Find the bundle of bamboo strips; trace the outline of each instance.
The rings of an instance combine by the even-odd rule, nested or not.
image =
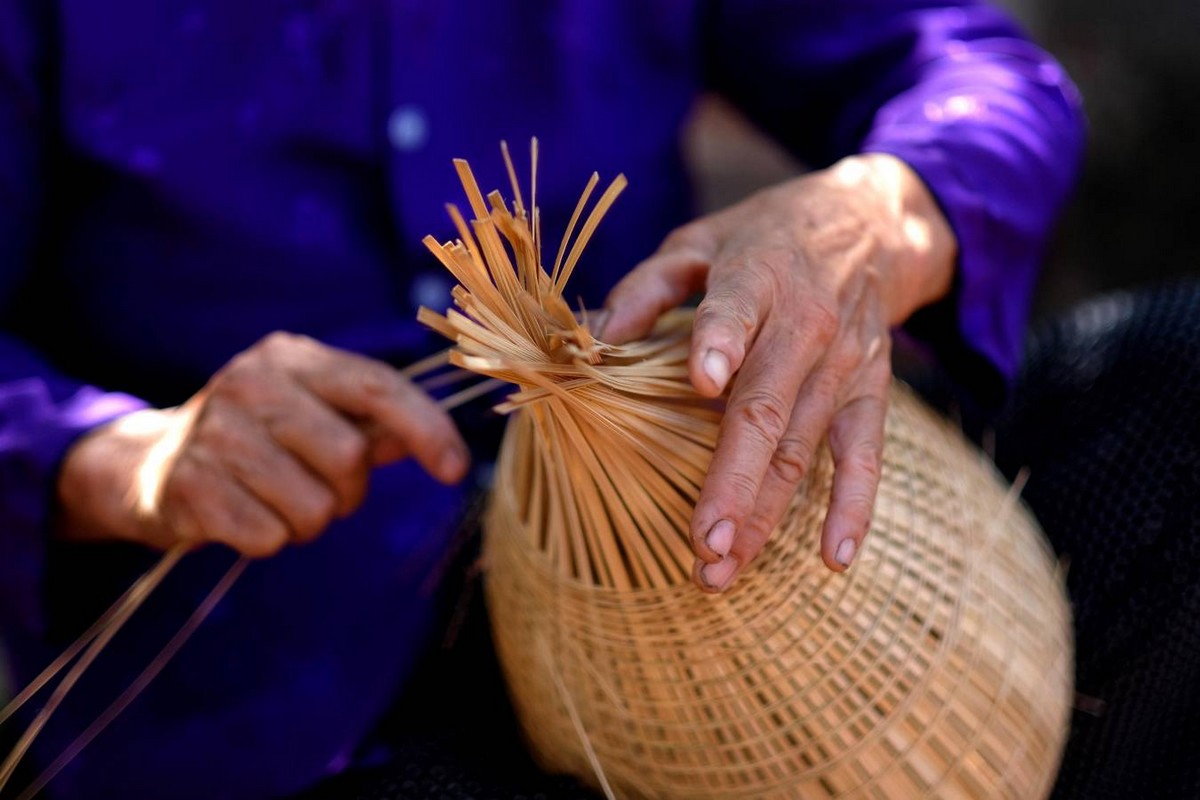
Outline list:
[[[1065,739],[1072,669],[1069,613],[1059,572],[1035,522],[982,456],[897,383],[888,417],[883,476],[870,537],[853,570],[837,576],[820,565],[817,542],[831,487],[832,461],[824,451],[766,548],[730,591],[713,597],[691,586],[687,523],[715,444],[723,407],[694,393],[685,374],[691,317],[670,314],[647,340],[619,347],[600,342],[562,299],[564,287],[598,222],[625,183],[618,176],[571,238],[598,178],[589,181],[549,272],[541,267],[538,208],[525,206],[507,148],[503,149],[515,199],[511,209],[496,191],[484,198],[465,162],[455,162],[475,218],[469,223],[451,206],[459,240],[425,243],[460,283],[453,296],[459,311],[421,311],[420,319],[453,340],[452,364],[517,386],[498,410],[512,412],[485,526],[488,601],[499,655],[531,748],[547,769],[576,773],[614,797],[1040,797],[1047,793]],[[531,154],[536,186],[536,141]]]

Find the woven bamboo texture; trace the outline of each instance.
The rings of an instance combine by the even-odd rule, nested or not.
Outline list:
[[[456,341],[454,365],[518,385],[499,410],[512,413],[485,522],[486,590],[496,645],[530,748],[545,768],[576,774],[611,796],[658,798],[752,797],[1035,798],[1047,795],[1064,743],[1072,685],[1070,619],[1060,574],[1035,522],[978,451],[897,383],[887,420],[882,479],[870,535],[852,570],[834,575],[819,562],[818,538],[831,487],[832,461],[824,450],[762,554],[723,595],[704,595],[691,582],[687,523],[716,439],[722,404],[697,397],[688,384],[685,367],[691,316],[673,313],[644,341],[616,348],[597,341],[560,299],[566,276],[622,181],[602,197],[563,263],[574,219],[552,270],[541,269],[536,213],[527,213],[509,161],[516,201],[511,211],[496,192],[485,203],[464,163],[458,165],[476,216],[469,226],[452,210],[462,239],[445,244],[426,242],[462,283],[454,297],[461,312],[423,313],[422,319]]]

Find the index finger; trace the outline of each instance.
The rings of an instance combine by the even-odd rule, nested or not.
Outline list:
[[[308,339],[303,358],[291,357],[290,372],[311,392],[342,413],[368,423],[366,429],[373,435],[393,439],[384,450],[393,453],[409,452],[435,478],[448,483],[456,482],[464,476],[469,463],[468,450],[450,417],[431,398],[388,365],[359,355],[337,350]]]
[[[714,454],[692,520],[691,531],[694,551],[699,558],[713,564],[729,551],[730,526],[735,540],[754,514],[764,481],[774,455],[786,433],[800,389],[829,346],[837,327],[829,316],[813,309],[816,304],[804,303],[793,312],[769,317],[754,343],[734,383]],[[720,547],[713,548],[708,538],[720,528]]]

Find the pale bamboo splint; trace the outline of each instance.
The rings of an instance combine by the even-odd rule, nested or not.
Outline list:
[[[4,790],[21,762],[52,716],[83,675],[125,624],[138,610],[192,547],[188,544],[179,544],[166,551],[156,564],[143,575],[88,629],[5,706],[0,709],[0,726],[7,721],[66,669],[66,674],[57,685],[45,705],[39,709],[12,749],[0,764],[0,793]],[[235,583],[249,564],[248,558],[242,557],[235,561],[189,618],[141,673],[86,730],[19,795],[18,800],[34,797],[76,756],[141,694],[173,658]],[[433,374],[448,363],[450,352],[446,349],[401,370],[404,376],[416,381],[424,388],[440,388],[460,381],[471,374],[457,368]],[[450,410],[498,388],[500,381],[479,381],[438,401],[443,409]]]
[[[1070,618],[1060,574],[1034,520],[983,457],[898,383],[888,415],[883,475],[870,536],[853,569],[836,576],[820,563],[817,543],[831,488],[832,460],[824,450],[762,554],[725,595],[705,595],[690,583],[689,518],[716,440],[722,404],[699,398],[686,378],[690,316],[670,314],[646,341],[616,348],[598,340],[562,299],[564,285],[601,216],[625,182],[619,178],[588,215],[573,246],[567,244],[597,180],[590,181],[550,271],[540,265],[535,209],[526,209],[505,147],[515,201],[511,210],[497,192],[484,197],[464,162],[455,162],[475,217],[469,224],[451,207],[459,240],[425,243],[461,284],[453,294],[457,310],[421,312],[420,319],[455,342],[451,363],[517,386],[498,410],[512,412],[485,524],[486,590],[499,655],[532,751],[547,769],[575,773],[613,797],[707,797],[1036,798],[1047,794],[1064,743],[1072,681]]]

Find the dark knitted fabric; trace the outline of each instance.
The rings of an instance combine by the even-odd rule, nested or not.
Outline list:
[[[544,775],[526,752],[491,641],[478,566],[480,540],[478,518],[483,505],[478,501],[464,522],[455,549],[447,561],[441,591],[440,641],[435,642],[403,694],[360,753],[357,764],[344,774],[293,800],[597,800],[597,796],[570,777]]]
[[[1011,478],[1022,466],[1031,469],[1025,496],[1061,556],[1069,561],[1068,584],[1076,619],[1078,702],[1054,798],[1058,800],[1200,798],[1200,571],[1200,286],[1199,282],[1093,301],[1047,326],[1035,337],[1011,407],[997,428],[997,461]],[[471,578],[450,588],[447,621],[453,644],[435,652],[377,738],[388,745],[379,767],[355,770],[311,794],[306,799],[416,800],[473,798],[571,800],[596,797],[568,778],[541,775],[524,753],[490,644],[477,581]],[[451,575],[470,574],[471,545]]]
[[[1200,798],[1200,511],[1200,284],[1190,283],[1138,294],[1121,294],[1091,302],[1049,325],[1035,338],[1012,407],[997,432],[998,462],[1010,476],[1023,466],[1031,470],[1024,496],[1061,556],[1069,561],[1068,586],[1074,609],[1077,644],[1077,707],[1054,799]]]

